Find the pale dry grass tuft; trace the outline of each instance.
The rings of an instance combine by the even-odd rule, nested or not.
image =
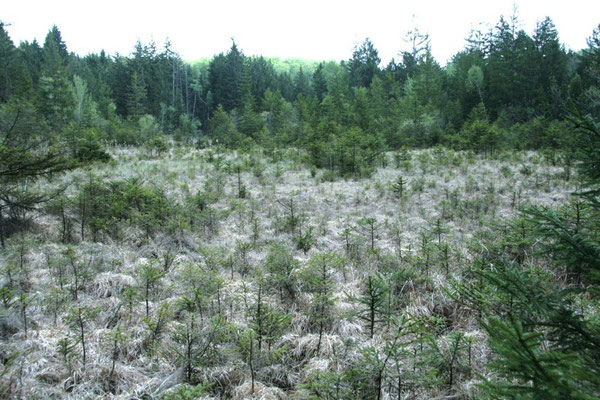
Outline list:
[[[244,383],[234,388],[232,395],[232,399],[237,400],[247,399],[264,400],[286,400],[289,398],[285,392],[281,388],[267,386],[258,381],[255,381],[254,392],[251,391],[252,387],[249,377]]]

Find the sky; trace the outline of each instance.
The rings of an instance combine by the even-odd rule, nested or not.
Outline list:
[[[271,57],[338,61],[350,58],[354,47],[368,37],[375,44],[384,65],[401,51],[409,50],[405,33],[415,27],[430,36],[432,51],[436,59],[443,65],[463,47],[471,29],[487,29],[498,22],[501,15],[511,16],[515,7],[522,28],[531,35],[537,22],[549,16],[556,25],[560,39],[567,49],[577,50],[587,47],[586,39],[600,23],[600,0],[541,1],[477,0],[436,1],[430,0],[395,1],[375,0],[304,0],[300,1],[272,0],[180,0],[158,1],[119,0],[89,1],[56,0],[52,1],[4,0],[0,12],[0,18],[15,44],[25,40],[32,41],[35,37],[42,45],[49,28],[57,25],[69,50],[81,55],[100,52],[103,48],[109,54],[129,55],[138,39],[145,45],[153,39],[160,48],[168,37],[174,50],[185,60],[191,61],[228,51],[233,37],[245,55],[260,55]]]

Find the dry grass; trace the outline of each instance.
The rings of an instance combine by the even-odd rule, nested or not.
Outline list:
[[[348,296],[361,296],[362,278],[377,268],[379,258],[368,255],[369,237],[357,222],[364,217],[375,217],[378,226],[374,241],[379,255],[414,256],[420,251],[422,232],[429,232],[437,218],[444,219],[443,241],[451,247],[450,276],[437,266],[432,266],[426,286],[409,277],[402,289],[405,305],[400,313],[414,317],[444,315],[445,307],[454,307],[442,289],[458,268],[469,260],[466,245],[474,233],[492,219],[506,220],[517,213],[516,207],[527,203],[554,206],[563,203],[574,187],[559,178],[562,169],[544,164],[535,153],[519,153],[504,159],[487,159],[446,151],[447,161],[440,161],[432,150],[412,151],[411,169],[380,168],[368,179],[340,179],[330,183],[311,177],[308,169],[289,159],[278,166],[262,161],[266,167],[260,178],[247,169],[241,174],[250,198],[237,200],[236,175],[216,170],[214,165],[206,161],[207,151],[174,148],[164,159],[146,159],[142,151],[134,148],[116,148],[111,152],[118,162],[94,168],[94,173],[109,181],[140,177],[148,185],[160,185],[174,202],[183,202],[186,193],[195,193],[217,178],[222,180],[221,196],[213,207],[224,213],[217,235],[189,229],[174,242],[172,235],[158,234],[150,240],[141,238],[139,229],[125,228],[119,241],[108,238],[102,243],[73,243],[79,259],[91,266],[77,301],[71,300],[72,283],[68,269],[62,291],[67,297],[55,324],[46,304],[45,294],[58,287],[55,264],[62,263],[66,245],[59,243],[59,220],[40,215],[39,234],[32,236],[26,259],[28,277],[21,277],[34,299],[27,311],[29,330],[25,335],[21,315],[15,307],[0,310],[0,356],[14,359],[0,378],[0,397],[13,398],[125,399],[130,398],[160,398],[165,391],[184,380],[181,343],[174,341],[174,326],[167,323],[157,340],[158,350],[148,352],[147,341],[151,333],[145,321],[144,302],[136,298],[132,316],[122,302],[124,289],[141,285],[136,273],[138,267],[170,248],[175,254],[172,267],[152,290],[149,306],[154,319],[160,304],[171,304],[171,318],[179,318],[174,302],[186,293],[180,272],[187,263],[207,264],[206,249],[232,255],[239,242],[252,242],[252,218],[259,220],[258,244],[249,251],[247,261],[250,268],[245,277],[237,267],[231,280],[230,270],[219,263],[216,275],[224,282],[219,294],[223,315],[233,332],[213,346],[225,363],[217,366],[205,359],[195,368],[199,379],[212,384],[215,393],[230,398],[283,399],[301,395],[297,387],[314,371],[325,371],[337,367],[343,342],[348,338],[361,345],[385,346],[387,329],[381,329],[371,341],[363,323],[353,317],[358,307]],[[275,362],[262,364],[254,394],[250,394],[250,372],[236,348],[237,333],[251,325],[251,312],[257,293],[256,274],[264,265],[270,243],[284,242],[301,265],[320,252],[346,253],[343,231],[350,227],[350,238],[359,255],[344,264],[345,271],[334,271],[334,318],[322,339],[321,348],[317,353],[318,338],[306,313],[312,297],[300,292],[292,304],[279,304],[279,297],[270,293],[265,301],[292,314],[291,324],[273,348],[287,348],[287,355]],[[58,351],[58,340],[68,337],[76,341],[77,331],[66,326],[65,311],[74,305],[100,306],[102,312],[87,325],[87,362],[83,368],[79,343],[75,347],[70,372]],[[317,241],[306,254],[296,250],[291,234],[281,229],[280,222],[288,213],[282,202],[293,198],[303,230],[311,226]],[[472,343],[473,366],[480,371],[488,353],[482,336],[469,313],[452,309],[457,318],[453,328],[462,330]],[[110,377],[112,351],[105,338],[116,323],[128,336]],[[396,199],[390,187],[400,175],[408,182],[404,200]],[[77,171],[60,179],[65,184],[84,181],[89,172]],[[10,239],[9,250],[0,257],[1,269],[14,262]],[[420,389],[411,393],[418,398],[433,398],[444,394]],[[470,393],[474,380],[465,380],[456,385],[457,392]],[[348,363],[357,357],[359,347],[343,356]],[[205,311],[216,309],[215,298],[210,298]],[[533,172],[527,176],[518,172],[525,164]],[[70,184],[67,194],[77,194],[77,184]],[[237,159],[234,153],[224,154],[225,162]],[[0,286],[7,285],[7,276],[3,272]],[[210,318],[204,314],[203,326],[209,326]],[[443,335],[437,339],[442,344],[447,338]]]

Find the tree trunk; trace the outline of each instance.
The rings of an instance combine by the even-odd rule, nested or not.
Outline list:
[[[80,331],[82,348],[83,368],[85,368],[86,360],[86,349],[85,342],[84,329],[84,325],[81,314],[81,309],[79,309],[78,312],[79,313],[78,318],[80,327]]]
[[[0,207],[0,244],[2,248],[5,248],[5,227],[3,215],[2,211],[2,207]]]
[[[146,313],[146,317],[149,317],[149,284],[147,280],[145,290],[145,299]]]
[[[375,314],[375,308],[374,304],[371,304],[370,311],[370,338],[372,339],[374,335]]]
[[[111,370],[109,374],[109,380],[112,380],[112,377],[114,373],[116,363],[118,352],[118,342],[115,338],[113,345],[113,349],[112,360]]]
[[[26,306],[25,301],[22,306],[22,314],[24,326],[24,331],[27,336],[28,329],[27,322]]]
[[[249,365],[251,372],[251,393],[253,396],[255,389],[255,374],[253,362],[253,341],[251,338],[250,343],[250,354]]]
[[[85,217],[86,211],[85,200],[82,198],[80,205],[81,218],[80,225],[80,229],[81,239],[82,243],[85,239],[85,235],[84,237],[85,232],[84,230],[85,226],[85,222],[86,218]]]
[[[319,326],[319,337],[317,349],[316,353],[319,354],[322,341],[323,327],[323,323],[322,319],[323,317],[321,315],[321,320]]]

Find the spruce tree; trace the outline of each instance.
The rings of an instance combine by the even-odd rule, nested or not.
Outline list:
[[[376,326],[386,321],[389,315],[388,304],[388,293],[390,289],[383,276],[376,274],[370,274],[364,281],[364,286],[363,293],[360,297],[350,296],[350,299],[359,304],[358,317],[365,321],[370,338],[374,337]]]

